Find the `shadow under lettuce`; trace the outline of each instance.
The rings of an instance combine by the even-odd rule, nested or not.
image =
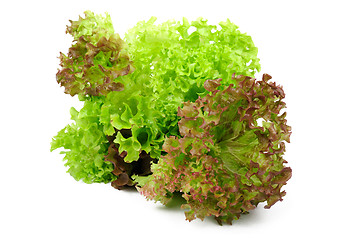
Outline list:
[[[262,212],[267,210],[263,208],[262,204],[258,204],[260,205],[255,209],[250,211],[249,213],[243,214],[241,216],[238,220],[234,220],[232,224],[233,225],[230,225],[225,223],[221,226],[229,226],[235,225],[240,226],[248,226],[257,224],[261,222],[262,220]],[[165,205],[159,205],[158,209],[165,211],[171,211],[175,212],[184,213],[187,210],[181,209],[182,205],[187,203],[187,201],[182,197],[182,193],[178,192],[174,192],[173,198]],[[203,221],[196,221],[200,219],[198,219],[194,220],[188,224],[193,224],[193,222],[199,222],[208,225],[213,225],[220,226],[214,216],[208,216],[210,217],[206,217]],[[184,221],[186,221],[185,217],[182,213]]]

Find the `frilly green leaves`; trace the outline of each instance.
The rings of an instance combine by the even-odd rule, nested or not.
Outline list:
[[[84,105],[79,111],[71,109],[72,124],[68,125],[53,138],[51,150],[63,148],[65,165],[69,167],[69,173],[76,179],[89,183],[98,182],[111,183],[117,190],[129,186],[137,186],[140,192],[150,199],[166,203],[179,191],[187,202],[183,206],[188,220],[214,215],[219,223],[232,221],[253,208],[260,202],[267,201],[267,208],[283,198],[284,194],[281,188],[291,176],[291,169],[283,165],[287,162],[283,159],[285,144],[290,138],[290,127],[286,124],[283,99],[285,95],[281,87],[269,81],[271,77],[265,74],[260,82],[252,78],[260,69],[256,48],[250,36],[240,32],[237,26],[228,20],[217,25],[208,24],[207,20],[200,18],[192,22],[184,18],[180,21],[167,21],[156,25],[156,17],[141,22],[126,32],[124,40],[115,32],[109,15],[102,16],[86,11],[85,16],[71,22],[65,31],[75,39],[67,54],[60,53],[60,68],[56,75],[58,83],[72,96],[77,95]]]

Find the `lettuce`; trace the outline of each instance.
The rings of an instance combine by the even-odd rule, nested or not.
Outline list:
[[[222,79],[210,80],[205,81],[205,89],[210,92],[202,98],[198,98],[195,102],[185,102],[178,112],[180,117],[179,126],[181,137],[172,136],[167,138],[163,147],[167,154],[160,159],[158,164],[152,166],[153,174],[145,182],[143,187],[139,188],[140,192],[148,198],[166,204],[170,201],[174,193],[181,192],[183,198],[188,202],[181,206],[186,209],[186,218],[190,221],[196,218],[203,219],[207,216],[215,216],[220,225],[224,222],[230,223],[241,215],[256,207],[261,202],[267,201],[266,209],[270,207],[284,196],[285,192],[281,191],[281,187],[286,184],[292,173],[291,168],[283,166],[286,162],[283,158],[285,143],[290,141],[291,128],[287,124],[285,119],[286,113],[280,113],[285,106],[283,99],[285,95],[282,88],[273,82],[269,82],[271,77],[265,74],[260,82],[253,78],[241,75],[232,77],[238,83],[221,90]]]
[[[97,16],[90,12],[85,12],[85,18],[80,17],[78,21],[70,21],[71,25],[67,27],[67,32],[73,36],[75,43],[70,47],[68,55],[61,53],[60,58],[61,62],[60,64],[61,68],[56,75],[58,83],[65,88],[65,92],[73,96],[77,94],[81,96],[91,95],[92,96],[105,95],[111,91],[121,91],[123,86],[119,81],[119,77],[129,74],[133,69],[126,48],[124,41],[114,31],[109,15],[105,17]]]
[[[116,180],[116,177],[112,174],[113,168],[112,164],[103,160],[108,151],[108,141],[106,136],[103,132],[103,126],[99,122],[99,115],[102,104],[101,98],[93,97],[92,99],[84,102],[84,107],[79,112],[73,108],[71,110],[71,118],[75,123],[68,125],[60,131],[53,139],[51,146],[51,151],[59,148],[63,148],[66,150],[61,152],[64,156],[65,165],[69,167],[68,172],[77,180],[82,180],[86,183],[95,183],[102,182],[107,183]]]
[[[256,48],[250,36],[240,32],[237,26],[228,20],[212,26],[202,17],[190,23],[185,17],[180,21],[167,21],[156,25],[156,17],[140,22],[125,33],[125,38],[121,39],[115,32],[109,15],[102,16],[86,11],[85,16],[67,26],[66,32],[73,36],[74,41],[67,54],[60,53],[60,68],[56,75],[57,81],[67,94],[78,97],[85,105],[79,111],[71,108],[71,118],[74,122],[60,131],[52,140],[51,151],[63,147],[64,160],[71,176],[86,183],[110,183],[116,190],[133,185],[147,198],[166,204],[176,195],[180,193],[186,202],[182,206],[186,211],[186,219],[190,221],[196,218],[203,219],[208,216],[214,216],[219,223],[229,223],[256,207],[261,202],[267,202],[266,209],[282,199],[285,194],[281,189],[293,174],[291,168],[285,166],[286,162],[283,158],[286,142],[290,141],[291,128],[287,124],[283,88],[270,81],[271,76],[264,74],[260,82],[253,78],[255,73],[261,71]]]
[[[184,18],[182,22],[170,21],[155,25],[156,18],[152,17],[149,21],[140,22],[126,33],[125,39],[129,47],[129,51],[136,70],[133,74],[129,75],[132,83],[137,82],[137,88],[144,86],[149,87],[141,94],[148,97],[140,102],[154,102],[151,107],[158,118],[157,127],[170,135],[176,135],[178,118],[176,112],[181,103],[185,101],[193,101],[206,92],[202,84],[208,79],[221,78],[228,79],[221,83],[225,86],[233,82],[231,77],[233,73],[254,76],[255,71],[260,71],[259,59],[257,57],[257,49],[254,45],[250,36],[241,33],[236,25],[228,21],[219,23],[219,31],[216,25],[209,25],[206,20],[201,18],[190,23]]]
[[[235,81],[228,77],[235,73],[253,76],[255,72],[261,70],[257,56],[257,49],[254,45],[250,36],[241,33],[236,26],[228,20],[219,24],[219,29],[214,25],[209,25],[205,19],[199,19],[191,23],[184,18],[182,22],[170,21],[155,25],[156,18],[140,22],[126,33],[123,41],[115,32],[109,15],[101,16],[87,11],[84,18],[80,17],[78,21],[71,21],[66,32],[73,36],[74,42],[67,55],[61,53],[60,58],[61,63],[57,75],[57,82],[65,88],[65,92],[73,96],[78,94],[80,101],[90,102],[99,101],[99,110],[93,118],[103,138],[102,145],[103,163],[113,163],[114,176],[119,177],[114,157],[107,161],[105,157],[115,146],[118,155],[122,155],[125,163],[129,164],[151,158],[153,163],[162,156],[164,139],[168,136],[179,136],[177,111],[182,102],[194,100],[207,93],[203,85],[206,80],[216,77],[228,79],[221,83],[225,86]],[[55,139],[51,150],[62,147],[69,150],[66,156],[74,155],[78,156],[79,149],[67,143],[72,138],[70,132],[62,131]],[[82,179],[89,183],[92,177],[73,173],[77,180]],[[78,158],[77,169],[87,166],[85,160]],[[71,160],[65,157],[67,164],[77,162],[76,157]],[[97,175],[106,169],[99,169],[93,173]],[[124,171],[131,177],[135,172]],[[122,136],[124,131],[129,132],[128,136]],[[77,122],[72,128],[80,128]],[[104,182],[108,182],[109,178],[104,178]],[[146,153],[147,157],[140,157]]]

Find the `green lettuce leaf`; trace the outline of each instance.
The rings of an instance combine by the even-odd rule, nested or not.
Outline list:
[[[179,119],[176,115],[178,108],[182,102],[194,101],[200,96],[204,95],[206,91],[203,86],[207,79],[221,78],[225,79],[222,83],[223,87],[234,82],[231,77],[233,73],[254,76],[255,72],[260,70],[259,60],[257,56],[257,50],[250,36],[240,32],[237,26],[228,20],[220,23],[220,29],[215,25],[209,25],[205,19],[200,18],[190,24],[185,17],[182,22],[169,21],[156,25],[156,18],[154,17],[147,21],[140,22],[126,33],[125,40],[129,46],[128,50],[134,63],[136,70],[133,74],[129,75],[130,82],[135,83],[138,89],[147,86],[141,94],[147,97],[148,102],[157,102],[152,106],[152,110],[158,113],[158,124],[161,129],[167,129],[174,134],[176,129],[170,131],[169,126],[176,126]],[[188,33],[193,29],[193,33]]]
[[[93,98],[92,101],[85,101],[84,106],[79,112],[73,108],[71,110],[72,120],[74,120],[73,124],[68,125],[57,134],[53,139],[51,145],[51,151],[60,148],[64,149],[60,154],[65,154],[64,161],[66,161],[65,166],[69,167],[68,171],[77,181],[81,180],[86,183],[97,183],[102,182],[107,183],[115,180],[117,178],[112,174],[113,168],[111,163],[104,161],[104,156],[107,155],[109,142],[103,132],[103,126],[99,122],[99,115],[101,104],[102,106],[101,99],[97,99]]]

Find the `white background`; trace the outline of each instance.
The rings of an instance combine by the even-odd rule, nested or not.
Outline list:
[[[104,1],[14,1],[1,2],[0,19],[1,29],[0,38],[1,56],[0,73],[0,132],[0,239],[121,239],[126,237],[133,239],[265,239],[361,239],[360,200],[361,141],[360,120],[360,68],[361,64],[360,9],[356,1],[229,1]],[[292,127],[291,144],[287,145],[286,159],[293,170],[293,176],[284,189],[288,192],[283,202],[276,203],[269,211],[261,206],[232,225],[220,226],[211,218],[201,221],[186,222],[182,210],[169,209],[149,201],[135,191],[117,191],[108,185],[100,184],[88,185],[74,180],[66,171],[61,154],[49,152],[51,138],[70,121],[69,110],[71,106],[80,107],[78,100],[65,94],[56,82],[55,77],[59,62],[58,57],[60,51],[66,52],[71,42],[71,37],[64,34],[68,19],[74,20],[87,9],[100,14],[106,11],[110,13],[116,30],[121,35],[137,22],[155,16],[161,21],[186,17],[191,21],[201,16],[215,24],[228,18],[239,26],[241,31],[249,34],[258,48],[263,73],[269,73],[276,82],[284,86],[288,111],[288,122]]]

